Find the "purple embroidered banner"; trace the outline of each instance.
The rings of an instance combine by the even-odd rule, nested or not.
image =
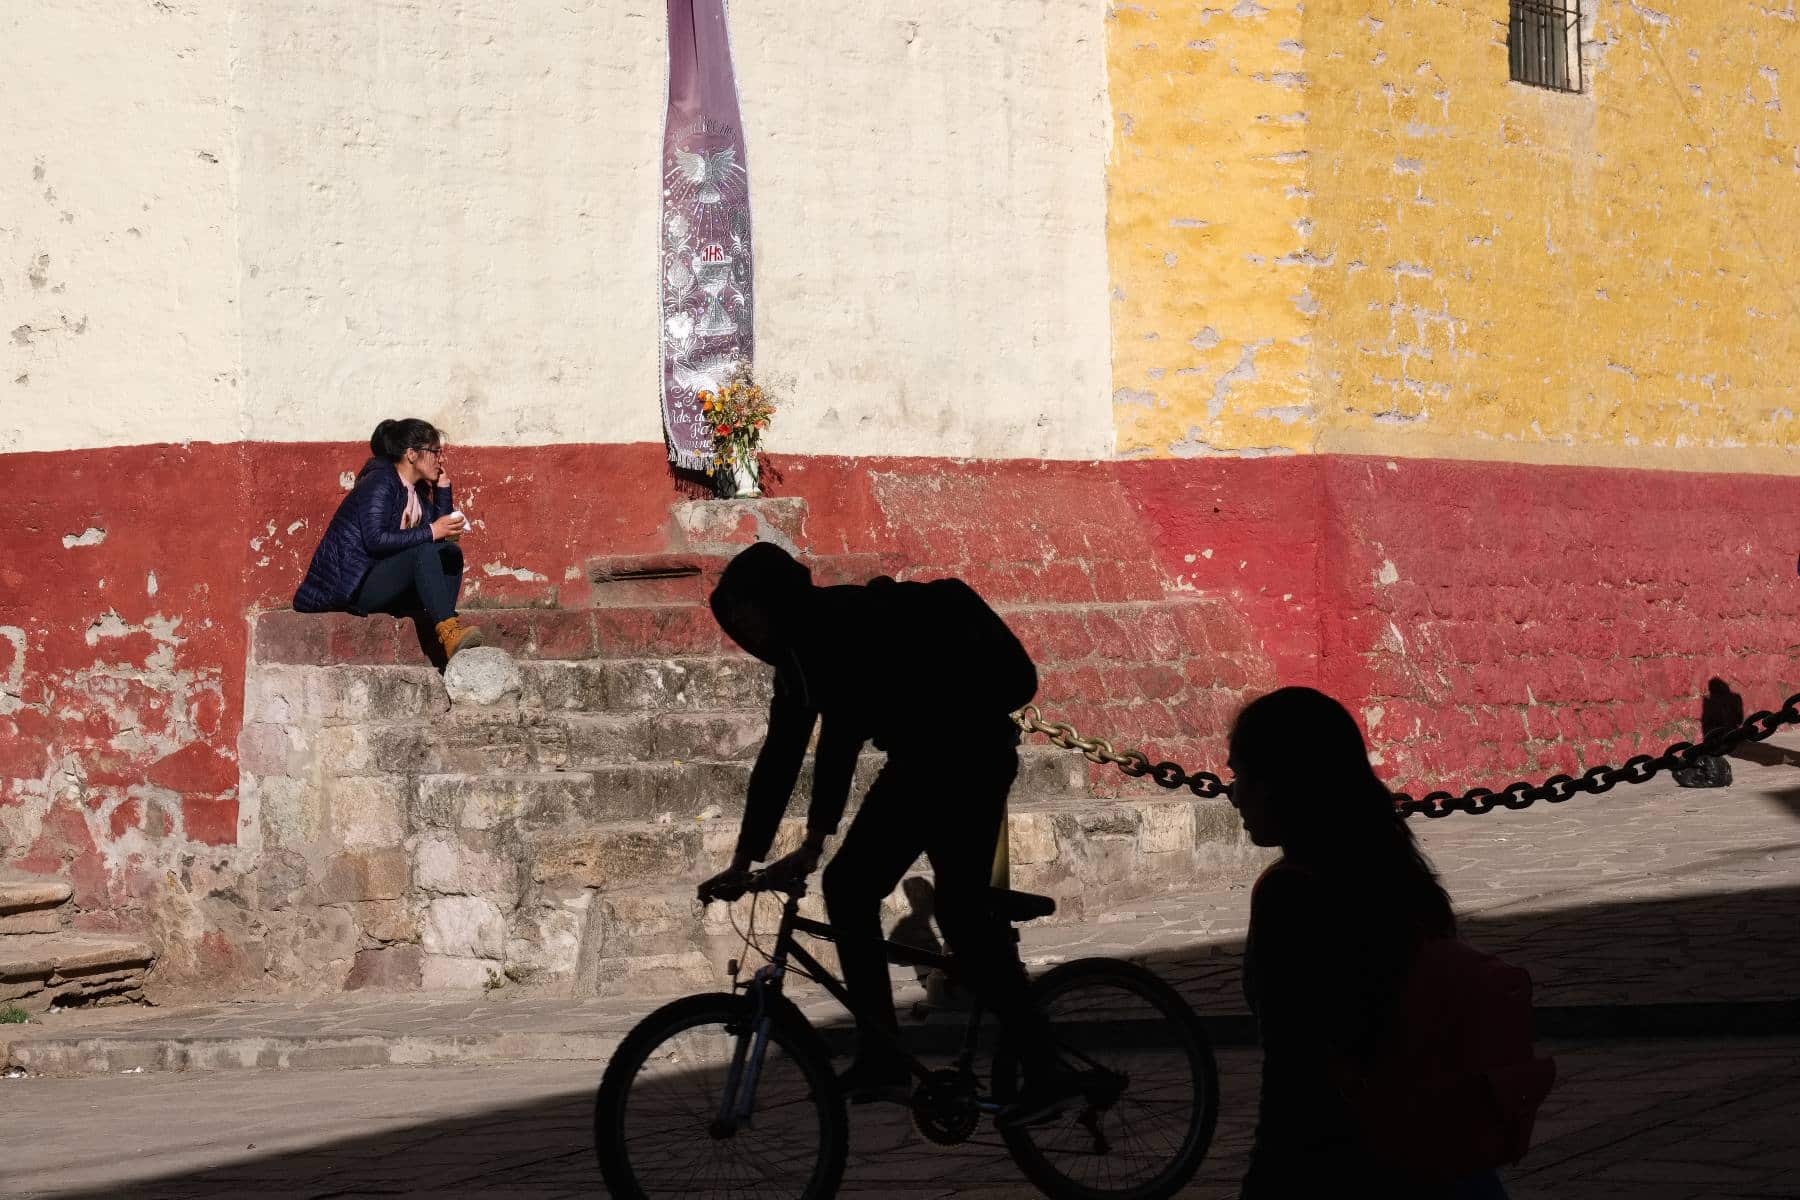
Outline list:
[[[660,296],[663,417],[671,461],[684,468],[705,469],[712,461],[712,434],[695,394],[722,386],[735,363],[753,359],[752,248],[747,162],[728,34],[725,0],[667,0],[669,47],[669,87],[664,129]]]

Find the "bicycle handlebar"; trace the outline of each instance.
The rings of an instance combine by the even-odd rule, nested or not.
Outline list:
[[[745,895],[772,892],[798,898],[806,895],[806,880],[772,875],[768,868],[749,872],[741,890],[728,888],[701,892],[699,897],[704,904],[719,902],[729,903]],[[725,894],[728,890],[733,894]]]

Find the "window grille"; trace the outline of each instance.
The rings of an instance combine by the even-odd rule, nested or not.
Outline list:
[[[1510,0],[1509,53],[1511,79],[1529,85],[1570,92],[1582,91],[1579,32],[1581,19],[1580,0]]]

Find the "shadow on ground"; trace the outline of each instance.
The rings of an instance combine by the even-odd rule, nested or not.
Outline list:
[[[1800,767],[1800,751],[1764,742],[1746,742],[1733,749],[1727,757],[1762,766],[1777,766]],[[1800,818],[1800,786],[1779,789],[1763,789],[1760,794],[1784,808],[1794,817]]]
[[[1639,903],[1601,903],[1559,911],[1469,918],[1463,928],[1470,940],[1531,968],[1537,981],[1541,1034],[1560,1037],[1720,1036],[1800,1033],[1800,938],[1800,887],[1707,894]],[[100,1191],[56,1193],[63,1196],[154,1197],[285,1194],[323,1197],[419,1194],[423,1176],[435,1179],[428,1193],[531,1196],[600,1195],[592,1142],[592,1095],[584,1091],[381,1134]],[[1147,956],[1146,964],[1173,981],[1213,980],[1200,1005],[1218,1045],[1251,1045],[1254,1028],[1234,1007],[1237,945],[1204,943]],[[1616,980],[1644,996],[1666,980],[1671,1000],[1652,1004],[1579,998],[1591,977]],[[1251,1096],[1228,1094],[1222,1129],[1247,1129]],[[923,1042],[949,1044],[957,1029],[914,1024],[911,1031]],[[466,1187],[444,1173],[446,1161],[470,1164]],[[869,1109],[852,1109],[852,1131],[865,1120]],[[356,1088],[356,1073],[342,1074],[343,1087]],[[180,1114],[165,1114],[161,1119],[174,1126]]]

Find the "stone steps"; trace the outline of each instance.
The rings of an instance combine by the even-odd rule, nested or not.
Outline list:
[[[258,616],[240,759],[266,842],[281,849],[263,894],[305,911],[330,906],[347,933],[331,961],[357,956],[347,987],[479,988],[496,979],[590,996],[650,995],[717,986],[724,961],[741,948],[724,907],[698,913],[692,886],[729,862],[753,760],[764,733],[773,672],[725,642],[703,600],[743,529],[721,525],[665,554],[610,556],[558,587],[558,608],[493,608],[472,612],[494,647],[514,654],[492,690],[447,687],[419,656],[410,627],[380,618]],[[1031,741],[1023,747],[1009,820],[1012,885],[1053,896],[1067,922],[1179,890],[1249,881],[1265,857],[1245,843],[1230,807],[1095,770],[1080,755]],[[1148,740],[1198,719],[1163,702],[1188,686],[1188,645],[1205,643],[1185,607],[1095,596],[1095,602],[1006,612],[1043,660],[1044,699],[1085,730]],[[821,583],[891,572],[893,565],[871,557],[812,564]],[[776,853],[797,844],[812,780],[805,766]],[[852,811],[884,760],[872,751],[858,764]],[[701,506],[697,519],[725,521],[725,510]],[[1094,788],[1131,793],[1122,799],[1092,795]],[[911,910],[896,893],[891,919]]]
[[[409,825],[415,829],[488,829],[514,822],[531,831],[569,827],[586,833],[607,825],[730,818],[741,814],[752,767],[750,759],[730,761],[621,761],[601,759],[563,769],[418,774],[407,791]],[[1020,749],[1021,768],[1013,790],[1015,808],[1086,798],[1084,760],[1068,752],[1045,747]],[[846,811],[853,812],[881,768],[884,756],[868,752],[859,759]],[[325,780],[325,793],[354,796],[368,786],[362,776],[348,776]],[[810,799],[812,764],[806,761],[789,810],[802,812]]]
[[[459,711],[436,720],[368,721],[326,728],[317,747],[322,767],[332,775],[498,771],[530,769],[584,769],[601,765],[665,762],[747,762],[754,759],[766,729],[766,709],[683,712]],[[1025,753],[1048,752],[1051,748],[1041,742],[1020,747]],[[1055,751],[1057,757],[1080,759],[1068,751]]]
[[[468,710],[489,718],[512,712],[534,713],[641,714],[765,711],[772,694],[772,671],[747,655],[721,653],[689,654],[660,657],[520,659],[522,694],[501,704]],[[399,721],[446,715],[450,708],[439,673],[423,662],[402,664],[334,663],[260,662],[253,674],[255,689],[246,697],[247,721],[312,721],[327,724]]]
[[[735,846],[738,822],[730,817],[583,821],[544,792],[514,809],[486,790],[422,815],[438,824],[415,827],[407,846],[412,881],[429,931],[423,950],[440,978],[483,978],[488,970],[524,982],[574,988],[578,996],[664,994],[716,981],[724,963],[739,947],[724,907],[702,915],[693,901],[693,885],[727,866]],[[1052,896],[1060,907],[1051,923],[1079,921],[1165,893],[1249,883],[1268,855],[1248,844],[1228,803],[1173,795],[1100,800],[1067,793],[1016,794],[1008,816],[1011,886]],[[771,857],[795,847],[804,833],[803,810],[792,808],[778,835]],[[891,921],[911,910],[902,885],[887,902]],[[929,869],[921,858],[912,874]]]
[[[54,1007],[142,1000],[144,978],[156,955],[145,942],[116,936],[71,932],[64,927],[74,889],[64,880],[12,870],[0,871],[0,1004],[38,1013]]]
[[[473,608],[463,613],[468,622],[481,628],[488,645],[500,647],[521,660],[546,661],[688,656],[733,653],[709,612],[695,597],[691,602],[659,602],[601,608]],[[360,618],[347,614],[306,614],[273,609],[255,617],[254,656],[258,664],[314,666],[425,666],[415,625],[410,620],[381,615]]]
[[[722,634],[704,601],[713,577],[703,573],[630,580],[631,598],[615,602],[555,606],[471,608],[464,615],[483,630],[487,642],[523,661],[574,661],[745,656]],[[1129,663],[1179,670],[1182,661],[1199,654],[1210,665],[1219,656],[1207,648],[1211,642],[1231,643],[1215,605],[1200,601],[1097,599],[1077,605],[1000,606],[1001,614],[1033,651],[1042,670],[1076,669],[1084,662],[1111,669]],[[380,615],[360,618],[347,614],[303,614],[284,609],[264,611],[254,617],[253,660],[261,665],[348,666],[424,666],[415,625],[409,620]],[[893,568],[893,564],[865,555],[848,564],[847,577],[860,580]],[[602,593],[625,583],[585,584]],[[824,582],[839,582],[834,573],[814,574]]]
[[[636,714],[538,713],[456,714],[438,721],[368,722],[324,728],[313,745],[325,778],[376,775],[417,776],[424,788],[451,777],[464,779],[589,774],[628,794],[656,788],[653,780],[681,774],[715,777],[710,789],[696,784],[710,800],[727,806],[740,796],[766,728],[766,713],[760,711]],[[1020,746],[1020,770],[1015,790],[1042,793],[1086,794],[1087,768],[1080,756],[1044,744]],[[867,787],[885,758],[879,751],[867,749],[859,761],[855,787]],[[283,731],[266,731],[278,735],[274,748],[258,747],[279,761],[249,765],[255,773],[268,773],[264,767],[288,767]],[[811,781],[810,755],[801,773],[803,787]]]
[[[1186,869],[1187,864],[1154,856],[1218,850],[1217,858],[1202,856],[1191,865],[1206,873],[1231,873],[1248,860],[1236,815],[1225,801],[1153,796],[1109,799],[1015,793],[1009,800],[1009,855],[1016,887],[1045,892],[1057,877],[1043,868],[1072,853],[1088,862],[1128,847],[1158,870],[1146,875],[1121,872],[1116,882],[1142,882],[1148,892],[1158,890],[1167,871]],[[734,849],[738,823],[733,814],[701,819],[649,819],[533,824],[529,811],[514,832],[534,882],[548,886],[614,887],[697,881],[725,868]],[[430,829],[455,837],[459,830],[488,833],[514,816],[494,818],[494,809],[482,806],[463,809],[464,823],[441,822]],[[772,855],[797,844],[804,831],[804,805],[790,804]],[[847,828],[856,810],[853,803],[841,828]]]
[[[144,977],[156,955],[149,945],[140,941],[100,935],[59,932],[40,934],[12,934],[0,939],[0,1003],[17,1005],[28,1012],[40,1012],[55,1007],[142,1000]]]
[[[584,574],[593,587],[583,598],[589,607],[634,607],[704,603],[735,552],[743,547],[727,550],[605,556],[588,560]],[[802,555],[816,585],[825,586],[865,582],[879,575],[894,575],[904,569],[904,561],[893,554]],[[572,598],[569,588],[564,590],[564,604]]]
[[[731,922],[747,929],[748,906],[715,906],[702,915],[693,898],[693,885],[728,865],[735,841],[735,821],[621,823],[583,830],[549,832],[528,838],[531,883],[522,913],[548,898],[589,894],[578,956],[573,966],[577,995],[663,994],[718,981],[726,960],[741,953],[742,943]],[[1014,888],[1050,895],[1059,909],[1045,924],[1082,922],[1119,906],[1185,890],[1248,884],[1268,860],[1268,853],[1248,844],[1227,802],[1157,797],[1105,800],[1053,796],[1017,798],[1009,814],[1010,883]],[[884,905],[889,927],[914,910],[904,882]],[[804,823],[785,821],[775,854],[799,843]],[[816,893],[804,902],[811,916],[821,913]],[[928,874],[928,864],[921,858],[908,876]]]
[[[464,610],[465,619],[483,629],[487,644],[501,648],[523,660],[658,657],[737,653],[717,626],[705,602],[731,555],[724,553],[612,555],[590,561],[581,580],[561,586],[556,607],[517,606],[516,601],[488,607],[476,596]],[[264,611],[255,618],[254,657],[259,663],[405,665],[421,661],[419,631],[412,620],[379,615],[361,618],[348,614],[303,614],[284,609]],[[886,556],[863,554],[807,558],[816,582],[824,585],[857,582],[899,570],[899,563]]]
[[[53,933],[62,928],[61,908],[73,894],[73,888],[65,881],[13,871],[0,873],[0,935]]]

